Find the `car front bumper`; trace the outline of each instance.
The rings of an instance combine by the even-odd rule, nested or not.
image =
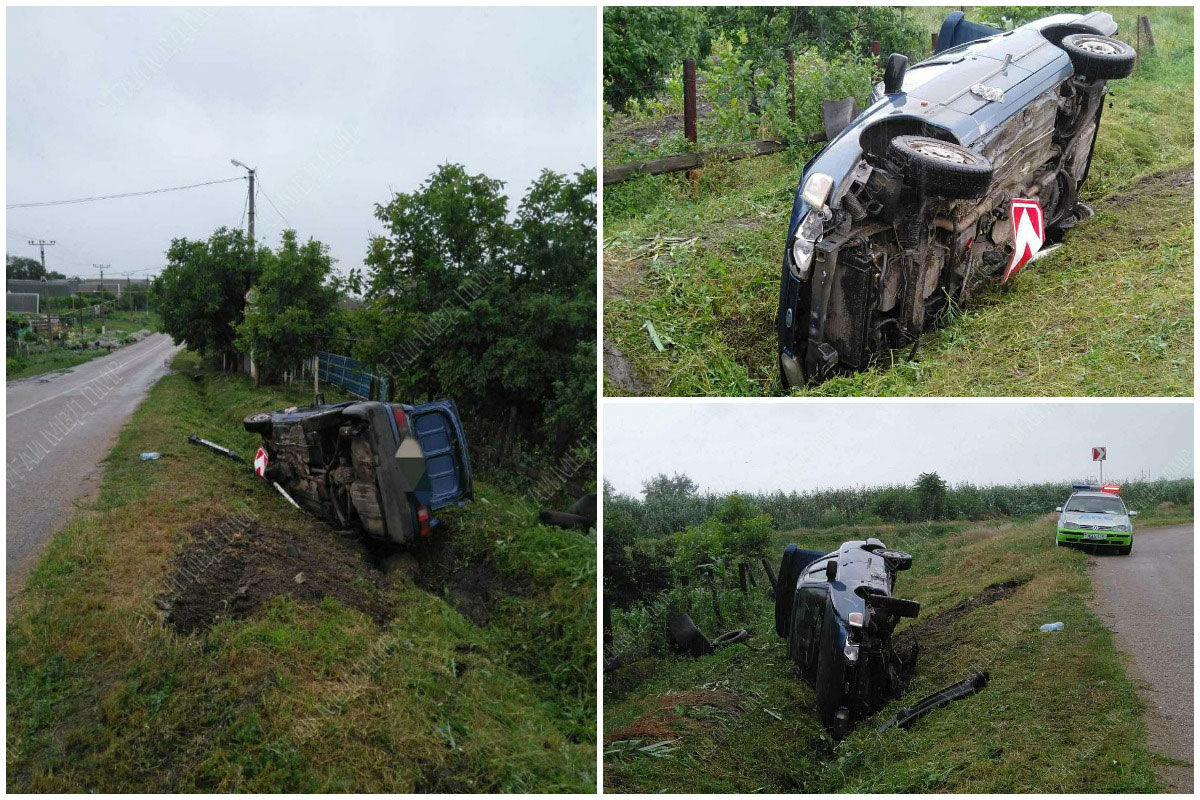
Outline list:
[[[1110,531],[1089,531],[1065,528],[1059,528],[1057,532],[1056,539],[1059,544],[1093,545],[1106,546],[1129,546],[1132,542],[1132,532]]]

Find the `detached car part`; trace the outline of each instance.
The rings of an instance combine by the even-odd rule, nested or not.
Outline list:
[[[262,444],[254,458],[254,472],[274,483],[302,508],[338,528],[354,528],[404,546],[428,534],[437,523],[431,512],[472,498],[471,473],[466,439],[453,401],[443,400],[414,406],[373,401],[326,404],[248,415],[243,427],[262,436]]]
[[[546,509],[539,510],[539,520],[545,524],[568,529],[573,528],[579,528],[586,529],[594,526],[596,521],[596,493],[587,493],[577,499],[568,511],[562,512]]]
[[[893,727],[908,728],[919,719],[937,708],[976,693],[986,686],[989,680],[989,673],[984,671],[922,698],[915,706],[902,708],[897,714],[882,725],[877,732],[881,733]]]
[[[1111,37],[1118,27],[1109,13],[1057,14],[1006,32],[969,22],[957,11],[946,17],[935,56],[910,67],[904,55],[892,54],[868,107],[807,163],[794,200],[784,254],[777,315],[779,369],[785,389],[867,368],[880,353],[913,343],[952,306],[962,307],[986,286],[1007,281],[1033,257],[1045,241],[1055,239],[1088,214],[1078,203],[1079,190],[1087,178],[1107,90],[1105,81],[1129,76],[1136,56],[1132,47]]]
[[[892,632],[901,618],[918,616],[920,604],[893,596],[896,574],[911,567],[911,555],[887,548],[881,540],[846,541],[836,552],[822,553],[789,545],[782,558],[776,590],[776,632],[788,641],[788,654],[801,677],[815,689],[817,712],[823,725],[837,738],[843,737],[856,722],[879,710],[892,698],[902,693],[915,667],[916,650],[903,657],[893,649]]]

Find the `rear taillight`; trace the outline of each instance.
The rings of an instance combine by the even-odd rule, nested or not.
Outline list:
[[[393,406],[393,415],[399,431],[405,431],[408,427],[407,418],[403,410],[398,406]]]
[[[417,516],[419,532],[422,537],[427,537],[431,531],[431,519],[427,508],[422,506],[418,506]]]

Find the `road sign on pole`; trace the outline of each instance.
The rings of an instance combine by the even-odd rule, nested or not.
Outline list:
[[[1100,463],[1100,482],[1102,486],[1104,482],[1103,475],[1103,463],[1106,459],[1106,447],[1092,447],[1092,460]]]

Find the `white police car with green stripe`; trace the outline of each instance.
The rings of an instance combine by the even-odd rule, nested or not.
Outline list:
[[[1134,537],[1131,518],[1138,512],[1128,510],[1119,494],[1120,487],[1113,484],[1107,484],[1102,487],[1095,487],[1088,485],[1076,485],[1066,504],[1055,509],[1060,513],[1056,533],[1056,545],[1098,546],[1113,549],[1120,554],[1130,554]]]

